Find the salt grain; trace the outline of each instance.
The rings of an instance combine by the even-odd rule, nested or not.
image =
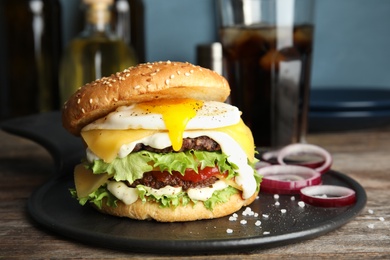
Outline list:
[[[375,225],[373,224],[368,224],[367,227],[371,229],[374,229],[375,227]]]
[[[229,219],[229,221],[236,221],[237,219],[237,217],[230,216]]]
[[[274,199],[277,199],[275,200],[279,199],[279,195],[278,194],[274,194]]]
[[[379,220],[383,222],[384,221],[385,221],[384,217],[379,217]]]
[[[248,223],[247,222],[246,220],[242,220],[241,219],[240,224],[244,225]]]
[[[260,226],[261,225],[261,221],[259,220],[258,219],[255,223],[256,226]]]
[[[291,201],[295,201],[295,197],[293,196],[289,199],[291,199]]]
[[[276,201],[275,204],[275,206],[279,206],[280,204],[280,202]]]
[[[269,218],[269,215],[265,214],[262,214],[263,218]]]
[[[305,207],[305,203],[303,201],[299,201],[298,204],[300,208],[301,206],[301,208]]]
[[[228,229],[227,228],[226,233],[230,234],[234,232],[233,231],[232,229]]]
[[[262,235],[269,235],[271,233],[267,231],[266,231],[262,233],[264,234]]]
[[[374,211],[370,209],[368,211],[369,214],[374,214]]]
[[[285,214],[287,210],[285,209],[281,209],[281,213],[284,214]]]

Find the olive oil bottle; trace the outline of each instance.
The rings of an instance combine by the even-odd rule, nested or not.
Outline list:
[[[131,66],[136,65],[138,61],[135,53],[132,47],[128,44],[113,31],[111,27],[111,15],[110,7],[114,0],[83,0],[85,8],[86,21],[84,30],[79,36],[72,40],[64,52],[61,63],[60,70],[60,90],[61,102],[63,103],[79,88],[87,83],[123,70]]]

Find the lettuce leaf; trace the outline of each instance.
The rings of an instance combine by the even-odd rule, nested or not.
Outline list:
[[[188,205],[191,201],[195,204],[201,202],[191,199],[186,192],[181,192],[177,194],[171,195],[170,194],[160,195],[149,193],[147,188],[143,185],[137,185],[137,189],[140,197],[143,202],[150,201],[154,201],[158,203],[162,208],[182,206]],[[116,207],[118,199],[107,190],[106,186],[102,186],[97,190],[88,195],[88,197],[80,198],[77,197],[76,189],[69,189],[73,197],[78,199],[80,205],[85,205],[88,201],[94,204],[100,209],[102,208],[103,198],[106,198],[106,204],[111,207]],[[227,202],[232,195],[238,193],[238,190],[230,186],[222,190],[218,190],[213,193],[211,198],[205,201],[203,201],[204,205],[207,209],[212,210],[218,204]]]
[[[141,151],[129,154],[129,155],[123,158],[116,158],[111,163],[107,163],[102,160],[96,160],[91,163],[89,167],[95,174],[106,173],[111,174],[116,181],[127,181],[131,184],[136,180],[142,178],[144,172],[152,171],[154,168],[158,168],[162,171],[166,171],[170,172],[175,171],[180,172],[183,176],[186,169],[191,169],[198,172],[198,166],[202,169],[206,167],[214,167],[216,164],[220,171],[222,172],[228,171],[228,178],[232,178],[236,174],[234,170],[237,169],[237,166],[228,162],[227,155],[220,152],[192,151],[173,153],[157,153],[146,151]]]
[[[78,198],[77,193],[75,189],[70,189],[70,194],[71,192],[72,197],[78,199],[80,205],[84,205],[88,202],[92,203],[100,209],[102,208],[103,199],[106,198],[106,204],[111,207],[116,207],[118,199],[107,190],[106,185],[100,187],[95,191],[91,193],[86,197],[80,198]]]
[[[143,185],[137,185],[136,189],[137,188],[139,196],[143,202],[150,201],[154,201],[161,205],[159,206],[164,208],[168,207],[172,207],[170,206],[176,207],[180,205],[185,206],[191,201],[191,200],[187,194],[187,193],[183,192],[183,191],[177,194],[170,194],[158,195],[150,193],[149,193],[147,188]]]
[[[232,195],[238,193],[238,190],[230,186],[228,186],[228,187],[222,190],[218,190],[213,193],[212,197],[207,200],[203,202],[205,207],[210,210],[212,210],[215,206],[216,205],[220,203],[224,203],[228,201]]]

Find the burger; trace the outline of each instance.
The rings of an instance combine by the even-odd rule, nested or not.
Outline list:
[[[75,187],[71,192],[81,205],[90,204],[99,211],[111,215],[141,220],[154,220],[162,222],[190,221],[216,218],[228,215],[253,202],[258,194],[261,178],[253,168],[255,162],[253,137],[249,128],[242,122],[240,109],[224,102],[230,94],[230,89],[226,79],[213,71],[187,63],[166,61],[142,64],[86,84],[74,93],[63,106],[62,119],[64,128],[74,135],[81,136],[86,148],[86,155],[80,164],[75,166],[74,177]]]

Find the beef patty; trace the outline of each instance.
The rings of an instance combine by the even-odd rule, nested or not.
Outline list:
[[[209,151],[217,151],[221,150],[221,148],[219,144],[212,139],[206,136],[199,136],[201,137],[193,138],[184,138],[183,141],[182,148],[178,151],[176,152],[181,152],[190,150]],[[145,150],[152,152],[161,153],[167,153],[174,152],[172,146],[162,149],[157,149],[140,143],[135,146],[135,147],[133,151],[134,152]]]

